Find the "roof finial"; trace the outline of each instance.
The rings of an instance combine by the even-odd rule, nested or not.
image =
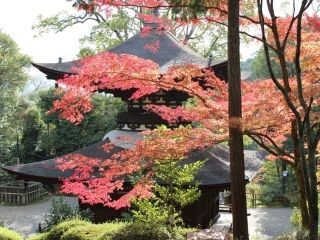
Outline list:
[[[58,59],[58,63],[62,63],[62,57],[59,57]]]
[[[159,22],[159,18],[160,14],[159,7],[155,7],[150,10],[149,19],[144,20],[143,25],[145,26],[143,27],[148,27],[152,29],[158,29],[160,25]]]

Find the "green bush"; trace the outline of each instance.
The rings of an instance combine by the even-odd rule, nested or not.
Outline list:
[[[58,197],[60,198],[53,198],[51,202],[51,207],[47,213],[46,214],[45,213],[43,230],[48,231],[53,227],[65,220],[72,219],[74,219],[91,220],[93,216],[91,212],[88,210],[80,210],[79,207],[74,204],[69,204],[68,202],[64,201],[62,197]]]
[[[298,208],[294,208],[294,210],[293,210],[290,218],[290,222],[294,228],[294,229],[299,230],[297,229],[301,229],[302,225],[301,222],[302,224],[302,219],[300,210]]]
[[[97,239],[100,240],[111,240],[111,237],[117,232],[122,230],[128,223],[122,222],[109,222],[111,223],[106,223],[102,224],[103,228],[103,234]]]
[[[105,224],[91,224],[83,226],[77,226],[73,227],[68,230],[62,235],[61,240],[84,240],[101,239],[105,239],[109,240],[112,235],[113,234],[122,228],[126,224],[122,223],[107,223]]]
[[[32,236],[27,239],[29,240],[47,240],[48,238],[48,233],[39,233],[41,234],[37,234]]]
[[[110,238],[110,240],[130,240],[136,239],[143,240],[181,240],[185,239],[183,236],[176,231],[172,232],[169,232],[166,227],[162,226],[158,224],[134,223],[130,224],[129,224],[120,230],[114,233]],[[103,239],[105,240],[109,240],[108,238]]]
[[[89,225],[81,226],[77,226],[72,228],[67,231],[62,235],[61,240],[91,240],[99,238],[103,233],[105,229],[103,228],[106,228],[102,225],[97,225],[91,224]]]
[[[89,226],[93,225],[89,222],[83,220],[79,220],[75,219],[76,220],[71,220],[65,221],[52,228],[48,233],[45,239],[48,240],[60,240],[63,234],[69,230],[75,227],[84,226]]]
[[[101,224],[94,224],[80,220],[67,220],[52,228],[49,232],[35,235],[27,240],[181,240],[186,239],[187,233],[195,231],[197,229],[181,228],[175,228],[170,231],[164,226],[157,224],[133,223],[117,222],[113,222]]]
[[[177,233],[182,236],[186,239],[187,238],[187,234],[190,233],[198,231],[200,229],[194,228],[188,228],[178,227],[176,230]]]
[[[277,237],[276,240],[307,240],[308,238],[308,232],[303,230],[300,230],[296,232],[297,231],[295,231],[283,234]]]
[[[124,227],[127,223],[119,222],[113,222],[101,224],[92,224],[89,222],[78,220],[69,220],[65,221],[54,227],[48,232],[36,235],[29,238],[28,240],[58,240],[56,239],[63,240],[85,240],[98,239],[109,240],[112,234]]]
[[[17,233],[13,231],[3,227],[0,227],[0,240],[22,240],[22,237]]]

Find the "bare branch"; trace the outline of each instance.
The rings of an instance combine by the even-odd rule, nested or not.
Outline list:
[[[244,133],[247,135],[255,141],[255,142],[259,140],[255,137],[259,137],[260,141],[258,144],[272,154],[276,156],[285,156],[289,158],[294,160],[294,156],[287,152],[282,148],[278,146],[272,138],[266,134],[259,133],[247,131]],[[263,140],[263,139],[267,140],[269,143],[273,148],[269,147],[268,146]]]
[[[281,91],[289,107],[295,116],[298,121],[301,122],[301,118],[299,113],[290,98],[288,94],[288,92],[286,88],[282,86],[275,76],[274,72],[272,68],[268,45],[266,37],[265,26],[264,21],[265,23],[263,9],[263,4],[262,0],[257,0],[257,3],[260,21],[260,25],[262,34],[262,38],[264,46],[265,56],[266,54],[266,60],[271,79],[279,90]],[[268,0],[268,5],[272,4],[273,3]],[[279,59],[282,60],[284,59]]]

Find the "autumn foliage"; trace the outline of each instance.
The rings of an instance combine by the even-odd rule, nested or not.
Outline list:
[[[156,63],[130,55],[123,54],[103,53],[83,60],[75,75],[69,76],[59,81],[59,85],[67,87],[66,93],[61,100],[54,103],[54,111],[60,112],[61,116],[75,123],[79,123],[83,118],[83,113],[91,110],[90,96],[97,91],[123,90],[134,89],[131,100],[140,99],[152,93],[174,89],[186,93],[193,98],[193,102],[174,109],[166,106],[150,105],[145,109],[154,112],[170,123],[178,123],[182,121],[194,122],[196,127],[182,127],[174,129],[161,129],[144,132],[145,140],[137,143],[136,148],[118,153],[105,160],[86,159],[80,156],[73,156],[61,165],[62,170],[75,169],[74,175],[65,181],[63,192],[78,194],[84,202],[100,203],[117,208],[128,206],[133,198],[148,197],[152,187],[154,163],[167,159],[178,160],[186,156],[191,151],[210,146],[227,140],[229,123],[234,124],[270,153],[270,159],[280,159],[299,167],[309,155],[319,149],[320,127],[320,115],[319,54],[320,50],[319,35],[319,18],[317,14],[310,15],[302,14],[310,6],[305,0],[297,17],[287,16],[281,17],[275,16],[271,4],[269,7],[270,17],[265,17],[262,8],[261,1],[257,1],[259,10],[256,17],[241,16],[243,26],[259,26],[262,34],[253,35],[249,32],[243,33],[263,43],[268,60],[268,51],[275,51],[281,69],[282,79],[275,78],[270,67],[270,79],[242,83],[243,119],[228,119],[228,103],[227,84],[217,77],[209,69],[200,69],[197,65],[173,66],[164,74],[159,72],[159,67]],[[183,10],[190,1],[158,1],[154,0],[142,1],[135,0],[119,1],[98,0],[94,2],[100,7],[137,5],[147,7],[169,7],[172,2],[178,2]],[[225,24],[226,8],[226,1],[206,1],[207,11],[203,18],[195,18],[192,24],[210,21]],[[136,173],[141,176],[129,193],[116,200],[111,199],[110,195],[115,191],[123,189],[126,176]],[[286,150],[283,145],[288,138],[295,138],[295,123],[298,128],[298,140],[300,144],[295,151]],[[307,146],[306,154],[302,146]],[[314,159],[309,159],[309,164]]]

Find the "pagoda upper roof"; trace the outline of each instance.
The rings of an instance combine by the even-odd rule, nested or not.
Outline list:
[[[154,29],[147,32],[140,32],[117,46],[106,51],[118,54],[130,54],[142,58],[151,60],[159,65],[161,73],[165,73],[171,66],[178,65],[195,64],[202,68],[204,68],[219,64],[226,61],[214,61],[204,58],[200,55],[179,41],[173,34],[166,30],[160,30]],[[44,73],[48,75],[48,78],[56,79],[57,75],[71,74],[74,73],[73,67],[80,67],[80,60],[74,60],[74,61],[55,63],[33,63],[34,66]]]

